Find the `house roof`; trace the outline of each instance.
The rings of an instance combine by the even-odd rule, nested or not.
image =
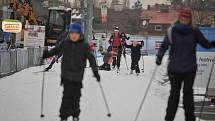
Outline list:
[[[149,23],[160,24],[173,24],[171,23],[175,22],[178,17],[178,12],[176,11],[162,12],[154,10],[146,10],[145,12],[144,10],[141,16],[142,19],[147,18],[149,19]]]

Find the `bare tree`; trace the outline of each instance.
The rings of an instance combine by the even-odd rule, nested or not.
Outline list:
[[[191,10],[192,8],[193,16],[193,20],[194,24],[198,25],[199,26],[212,26],[210,25],[214,24],[214,14],[213,9],[215,1],[211,0],[192,0],[192,1],[189,6],[190,6]]]

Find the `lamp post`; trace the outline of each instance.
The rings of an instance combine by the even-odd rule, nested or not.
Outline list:
[[[148,33],[147,28],[148,30],[149,19],[144,19],[142,24],[146,31],[145,30],[144,35],[146,40],[145,45],[146,49],[146,53],[148,56]]]

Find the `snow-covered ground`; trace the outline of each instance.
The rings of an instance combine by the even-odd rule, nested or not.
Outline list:
[[[122,61],[122,65],[120,73],[118,74],[113,70],[109,72],[104,71],[100,71],[103,86],[112,112],[112,117],[108,118],[106,115],[106,110],[99,86],[96,81],[96,79],[92,77],[92,73],[90,68],[87,68],[86,70],[84,82],[84,87],[82,91],[81,106],[82,111],[80,117],[82,121],[133,121],[136,114],[142,98],[153,72],[155,67],[154,60],[155,62],[155,57],[145,57],[145,73],[143,73],[138,77],[134,75],[129,75],[127,70],[125,66],[124,59]],[[43,69],[42,67],[33,67],[22,71],[8,77],[0,78],[0,121],[59,121],[58,115],[58,111],[60,106],[62,94],[62,88],[60,85],[60,64],[56,64],[51,71],[46,73],[45,82],[45,99],[44,110],[46,117],[40,120],[40,107],[41,93],[42,77],[42,73],[34,73]],[[166,72],[164,67],[159,67],[159,69],[154,80],[151,88],[148,95],[139,119],[139,121],[164,121],[165,112],[167,99],[168,97],[169,86],[161,86],[158,82],[162,80]],[[184,121],[183,110],[179,108],[175,121]],[[142,61],[140,61],[140,66],[142,69]]]

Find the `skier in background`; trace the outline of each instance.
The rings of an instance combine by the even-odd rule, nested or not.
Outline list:
[[[79,121],[80,109],[80,102],[82,83],[83,78],[84,74],[84,70],[86,66],[86,60],[88,59],[90,63],[93,73],[99,83],[100,81],[100,76],[98,72],[96,61],[94,56],[92,53],[88,44],[84,42],[84,40],[81,25],[77,23],[74,23],[70,25],[69,32],[69,38],[61,43],[60,44],[50,51],[44,51],[43,58],[44,59],[52,56],[61,54],[63,55],[61,69],[61,80],[64,89],[63,94],[62,102],[60,110],[60,115],[61,121],[67,121],[68,117],[72,116],[73,117],[73,121]]]
[[[112,47],[112,51],[113,51],[117,53],[117,56],[113,57],[112,67],[115,68],[117,65],[117,69],[119,70],[121,61],[122,49],[122,44],[121,46],[122,39],[119,32],[119,27],[116,27],[114,31],[114,32],[110,38],[109,42]]]
[[[126,40],[129,40],[130,38],[131,37],[127,37],[126,33],[124,32],[121,33],[121,37],[122,39],[121,44],[123,51],[123,55],[126,59],[126,53],[125,48]]]
[[[114,53],[112,50],[112,48],[110,45],[107,50],[108,51],[102,51],[101,54],[104,55],[103,60],[104,64],[103,62],[103,65],[99,66],[99,70],[101,70],[110,71],[111,69],[110,65],[111,65],[112,60],[113,56],[117,54],[118,53]]]
[[[215,47],[215,42],[209,42],[203,35],[198,28],[194,28],[192,25],[192,14],[190,10],[184,9],[180,11],[180,13],[179,18],[173,26],[169,28],[166,36],[165,37],[160,49],[159,50],[157,56],[156,63],[157,65],[161,65],[162,59],[166,51],[170,48],[170,53],[168,69],[168,73],[171,85],[171,89],[167,107],[165,120],[168,121],[173,121],[175,117],[179,102],[180,96],[180,92],[183,82],[183,101],[185,113],[185,120],[188,121],[195,121],[196,119],[194,113],[193,85],[196,76],[197,66],[196,51],[196,47],[197,43],[208,49],[214,47]]]
[[[141,56],[141,49],[144,43],[143,41],[139,42],[137,41],[133,41],[131,45],[127,45],[127,43],[125,43],[125,47],[128,48],[132,49],[131,50],[131,61],[132,59],[131,68],[131,73],[132,75],[134,70],[135,70],[138,77],[140,73],[139,65],[139,61]]]

